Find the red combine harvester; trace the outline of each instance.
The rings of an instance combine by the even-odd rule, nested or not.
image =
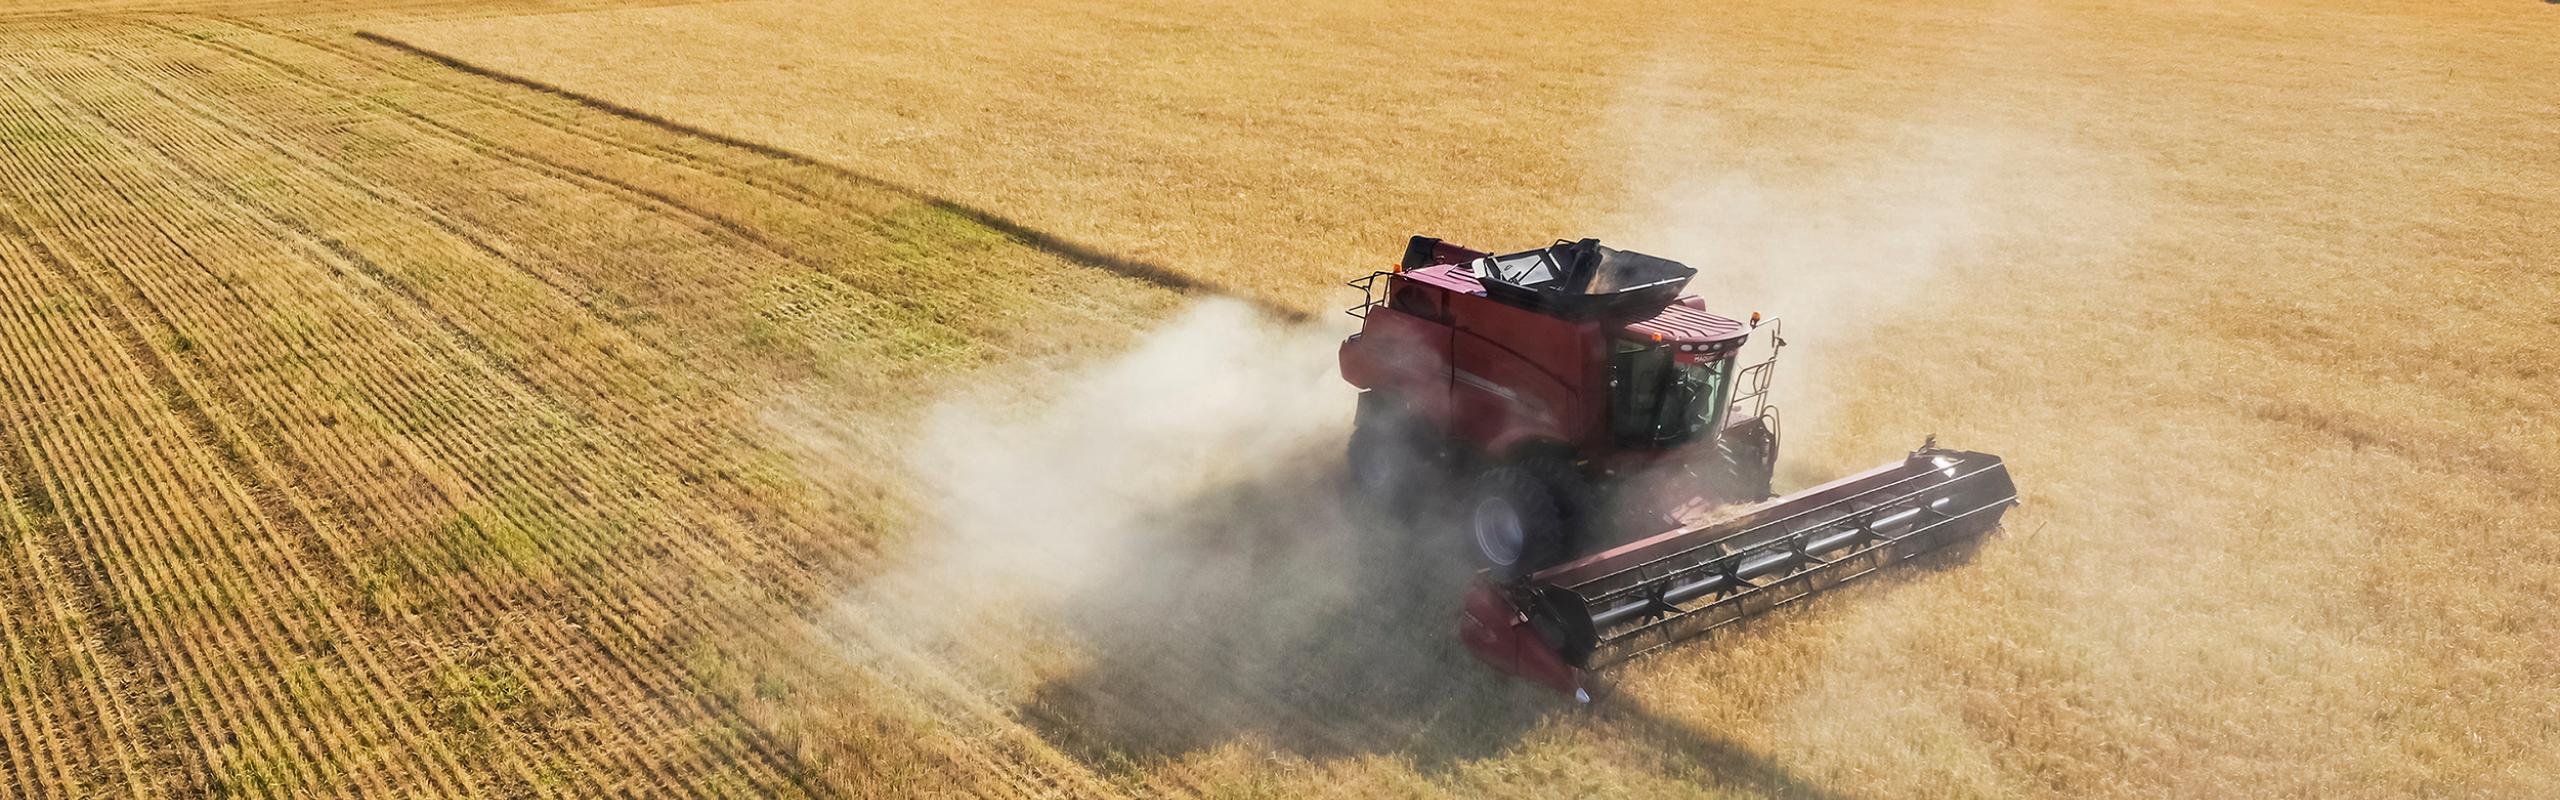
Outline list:
[[[1682,292],[1696,270],[1675,262],[1581,240],[1500,256],[1415,236],[1399,266],[1351,282],[1367,296],[1352,312],[1364,325],[1340,347],[1342,375],[1362,390],[1348,454],[1354,488],[1385,508],[1407,511],[1446,505],[1486,566],[1465,600],[1464,642],[1494,669],[1586,699],[1589,672],[1863,576],[1883,566],[1992,530],[2017,497],[2003,462],[1996,456],[1924,446],[1896,462],[1787,496],[1770,496],[1780,426],[1767,392],[1782,338],[1755,313],[1747,323],[1707,313],[1700,297]],[[1743,345],[1758,331],[1768,331],[1768,358],[1738,368]],[[1437,491],[1453,475],[1462,481],[1454,492]]]

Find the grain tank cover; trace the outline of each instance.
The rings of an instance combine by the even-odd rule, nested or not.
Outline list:
[[[1696,270],[1668,259],[1601,246],[1595,238],[1574,242],[1559,241],[1545,248],[1476,259],[1469,266],[1491,299],[1567,319],[1603,319],[1618,321],[1648,318],[1674,303]]]

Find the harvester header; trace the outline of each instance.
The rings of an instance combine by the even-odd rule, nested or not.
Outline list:
[[[1751,506],[1721,521],[1663,533],[1544,570],[1516,582],[1480,582],[1467,599],[1461,638],[1473,653],[1496,669],[1564,692],[1580,692],[1588,670],[1609,666],[1872,574],[1884,567],[1990,531],[2018,497],[2002,459],[1987,454],[1939,449],[1931,442],[1899,462]]]

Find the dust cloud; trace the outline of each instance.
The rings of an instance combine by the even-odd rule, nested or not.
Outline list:
[[[2014,224],[1986,205],[1985,187],[2003,184],[2020,167],[2011,138],[1951,128],[1901,149],[1812,174],[1781,175],[1646,163],[1629,171],[1652,176],[1617,227],[1626,246],[1670,255],[1700,270],[1691,287],[1713,311],[1742,319],[1757,311],[1778,322],[1785,341],[1773,391],[1789,435],[1823,436],[1844,383],[1835,373],[1848,353],[1867,347],[1883,321],[1964,294],[1946,279],[1955,268],[1977,254],[1995,231]],[[1746,348],[1745,359],[1765,358],[1771,337],[1763,335]],[[1911,445],[1926,431],[1910,431]]]
[[[960,397],[937,405],[907,457],[916,475],[929,491],[940,535],[926,542],[928,562],[974,575],[1027,602],[1045,605],[1098,588],[1151,557],[1163,543],[1143,534],[1204,495],[1287,471],[1341,442],[1353,391],[1332,374],[1335,334],[1278,325],[1240,303],[1220,300],[1196,306],[1164,326],[1142,334],[1138,348],[1056,383],[1025,412],[996,397]],[[1316,539],[1345,533],[1334,502],[1312,498],[1286,519]]]
[[[992,392],[950,398],[931,411],[903,458],[923,489],[921,535],[851,601],[850,615],[970,674],[980,691],[1006,700],[1063,745],[1089,754],[1187,752],[1246,736],[1301,753],[1355,752],[1383,746],[1434,720],[1505,715],[1507,706],[1467,694],[1511,691],[1470,672],[1454,638],[1455,604],[1472,563],[1440,542],[1357,507],[1341,487],[1341,459],[1356,394],[1336,373],[1335,351],[1349,326],[1281,322],[1241,302],[1209,299],[1140,337],[1132,350],[1049,380],[1035,398]]]

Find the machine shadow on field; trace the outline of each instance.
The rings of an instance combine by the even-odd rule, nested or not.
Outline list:
[[[1145,520],[1150,557],[1126,564],[1069,601],[1067,625],[1094,656],[1089,667],[1040,688],[1023,712],[1054,742],[1087,759],[1178,755],[1245,738],[1311,758],[1395,750],[1426,765],[1492,755],[1565,702],[1532,688],[1500,680],[1475,666],[1455,637],[1459,593],[1472,576],[1472,563],[1452,537],[1430,537],[1386,515],[1352,508],[1340,484],[1338,452],[1328,449],[1292,460],[1293,466],[1260,479],[1213,488]]]
[[[1347,495],[1333,449],[1303,453],[1287,471],[1206,492],[1149,520],[1155,558],[1128,564],[1070,603],[1068,625],[1095,656],[1088,667],[1038,689],[1022,712],[1054,743],[1090,763],[1175,756],[1242,739],[1313,759],[1394,751],[1428,772],[1498,755],[1543,721],[1560,714],[1576,715],[1569,724],[1602,724],[1626,729],[1668,763],[1703,769],[1721,783],[1780,797],[1837,798],[1748,747],[1710,730],[1654,713],[1637,696],[1609,695],[1586,710],[1542,689],[1499,677],[1475,663],[1457,642],[1458,600],[1475,569],[1471,551],[1428,511],[1409,521],[1358,506]]]
[[[1655,746],[1666,759],[1704,768],[1723,785],[1747,789],[1769,797],[1809,800],[1845,800],[1848,796],[1825,790],[1747,746],[1715,732],[1652,712],[1640,698],[1617,696],[1595,707],[1596,716],[1630,731],[1634,736]]]

